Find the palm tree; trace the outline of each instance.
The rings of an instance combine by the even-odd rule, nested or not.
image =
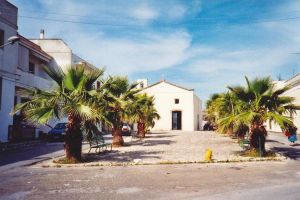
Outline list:
[[[154,107],[148,109],[145,115],[146,115],[145,124],[145,131],[143,132],[147,133],[149,128],[153,128],[155,125],[155,121],[160,119],[160,116],[157,111]],[[145,134],[144,136],[142,132],[141,136],[144,137],[145,137]]]
[[[236,136],[243,137],[246,133],[248,129],[248,128],[247,124],[246,124],[238,118],[235,117],[244,109],[243,107],[243,103],[237,98],[235,94],[229,91],[228,92],[219,94],[218,98],[216,98],[214,105],[218,109],[219,113],[219,118],[217,122],[218,126],[218,130],[222,133],[226,133],[230,136]]]
[[[214,93],[216,94],[211,95],[209,99],[208,99],[206,103],[207,117],[208,121],[209,121],[214,124],[216,124],[219,117],[219,110],[215,104],[216,104],[217,97],[218,99],[220,95],[221,94]]]
[[[234,94],[230,92],[228,92],[224,93],[214,94],[207,102],[207,108],[209,120],[213,121],[213,122],[218,128],[218,132],[225,133],[231,136],[232,136],[234,132],[238,125],[237,121],[234,118],[236,114],[237,114],[240,107],[238,99],[236,98]]]
[[[113,135],[113,146],[117,147],[124,145],[124,141],[122,135],[122,126],[123,122],[129,119],[130,113],[130,105],[134,103],[135,95],[138,91],[136,88],[136,84],[129,84],[128,78],[124,77],[115,76],[110,78],[104,92],[105,96],[105,99],[107,99],[107,124],[113,128],[112,137]]]
[[[101,113],[102,107],[99,107],[99,98],[96,98],[97,91],[93,86],[94,82],[102,76],[104,71],[102,69],[90,71],[85,71],[83,66],[71,66],[65,73],[59,68],[56,69],[44,67],[45,71],[54,82],[55,86],[52,90],[46,91],[35,88],[36,89],[28,89],[24,91],[24,94],[30,96],[31,100],[17,105],[14,110],[14,113],[21,111],[25,114],[25,119],[37,124],[45,124],[54,119],[61,119],[67,117],[68,121],[66,133],[65,144],[66,158],[71,161],[80,163],[81,159],[82,141],[83,137],[82,132],[82,126],[86,121],[96,123],[103,119]]]
[[[250,81],[246,76],[245,78],[247,83],[246,87],[228,87],[231,92],[242,102],[243,108],[234,118],[244,122],[245,123],[250,124],[250,144],[252,148],[260,148],[264,153],[265,149],[265,138],[267,133],[264,127],[264,123],[268,121],[272,121],[276,123],[281,127],[285,127],[287,125],[292,125],[293,123],[289,116],[292,113],[300,109],[300,107],[293,104],[294,98],[283,95],[288,89],[287,87],[280,89],[275,89],[272,81],[270,77],[264,78],[257,78]]]
[[[153,127],[155,124],[155,120],[158,120],[160,117],[157,111],[154,107],[154,98],[153,96],[149,96],[146,94],[138,94],[134,97],[136,98],[133,104],[131,104],[130,109],[131,109],[130,114],[131,118],[131,122],[139,124],[138,125],[138,136],[142,138],[144,138],[148,128]]]

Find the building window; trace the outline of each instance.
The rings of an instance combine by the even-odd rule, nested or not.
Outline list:
[[[179,99],[175,99],[175,104],[179,104]]]
[[[35,74],[35,64],[30,62],[29,64],[29,68],[28,72],[34,74]]]
[[[3,47],[4,43],[4,30],[1,30],[0,28],[0,46],[2,46],[1,49],[5,48]]]
[[[97,81],[96,84],[96,86],[97,84],[96,89],[98,89],[102,86],[101,85],[100,81]]]
[[[144,83],[142,81],[140,84],[140,88],[144,88]]]

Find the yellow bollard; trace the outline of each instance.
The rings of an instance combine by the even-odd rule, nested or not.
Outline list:
[[[207,162],[211,162],[212,160],[212,150],[210,149],[206,149],[205,156],[204,160]]]

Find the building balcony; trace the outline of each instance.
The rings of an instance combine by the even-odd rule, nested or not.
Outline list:
[[[37,88],[41,89],[48,90],[52,87],[53,83],[53,82],[44,78],[28,72],[25,72],[19,69],[17,69],[18,78],[16,82],[16,85],[21,87],[32,88]]]

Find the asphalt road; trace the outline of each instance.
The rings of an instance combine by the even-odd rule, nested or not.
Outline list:
[[[13,168],[0,169],[0,199],[6,200],[19,199],[59,199],[120,199],[124,200],[139,199],[190,199],[194,200],[221,199],[252,199],[292,200],[300,199],[300,171],[299,146],[290,147],[285,137],[278,134],[273,134],[269,136],[269,145],[273,148],[280,152],[290,156],[293,159],[283,162],[263,162],[241,163],[207,164],[131,166],[109,167],[100,167],[100,166],[81,168],[39,168],[32,166],[25,167],[17,166]],[[51,154],[59,151],[52,151]]]
[[[26,165],[30,165],[30,164],[44,160],[50,159],[54,157],[60,156],[64,154],[63,146],[63,142],[51,143],[45,143],[47,142],[25,148],[23,149],[10,152],[1,152],[0,155],[0,172],[8,169],[20,167]]]
[[[40,144],[24,148],[23,149],[9,152],[1,152],[0,155],[0,174],[2,170],[3,171],[10,169],[26,166],[32,165],[32,164],[64,155],[65,154],[64,147],[63,148],[64,143],[62,142],[45,142]],[[88,144],[84,143],[82,148],[88,148]]]
[[[91,200],[95,199],[118,199],[122,200],[141,199],[233,199],[259,199],[286,200],[299,199],[300,195],[300,167],[299,162],[291,161],[286,163],[276,162],[245,163],[225,164],[205,164],[171,165],[135,166],[125,167],[100,167],[78,168],[41,168],[25,167],[6,171],[5,173],[0,175],[0,200],[21,199],[28,199],[32,200],[39,199],[55,200],[70,199],[87,199]]]

